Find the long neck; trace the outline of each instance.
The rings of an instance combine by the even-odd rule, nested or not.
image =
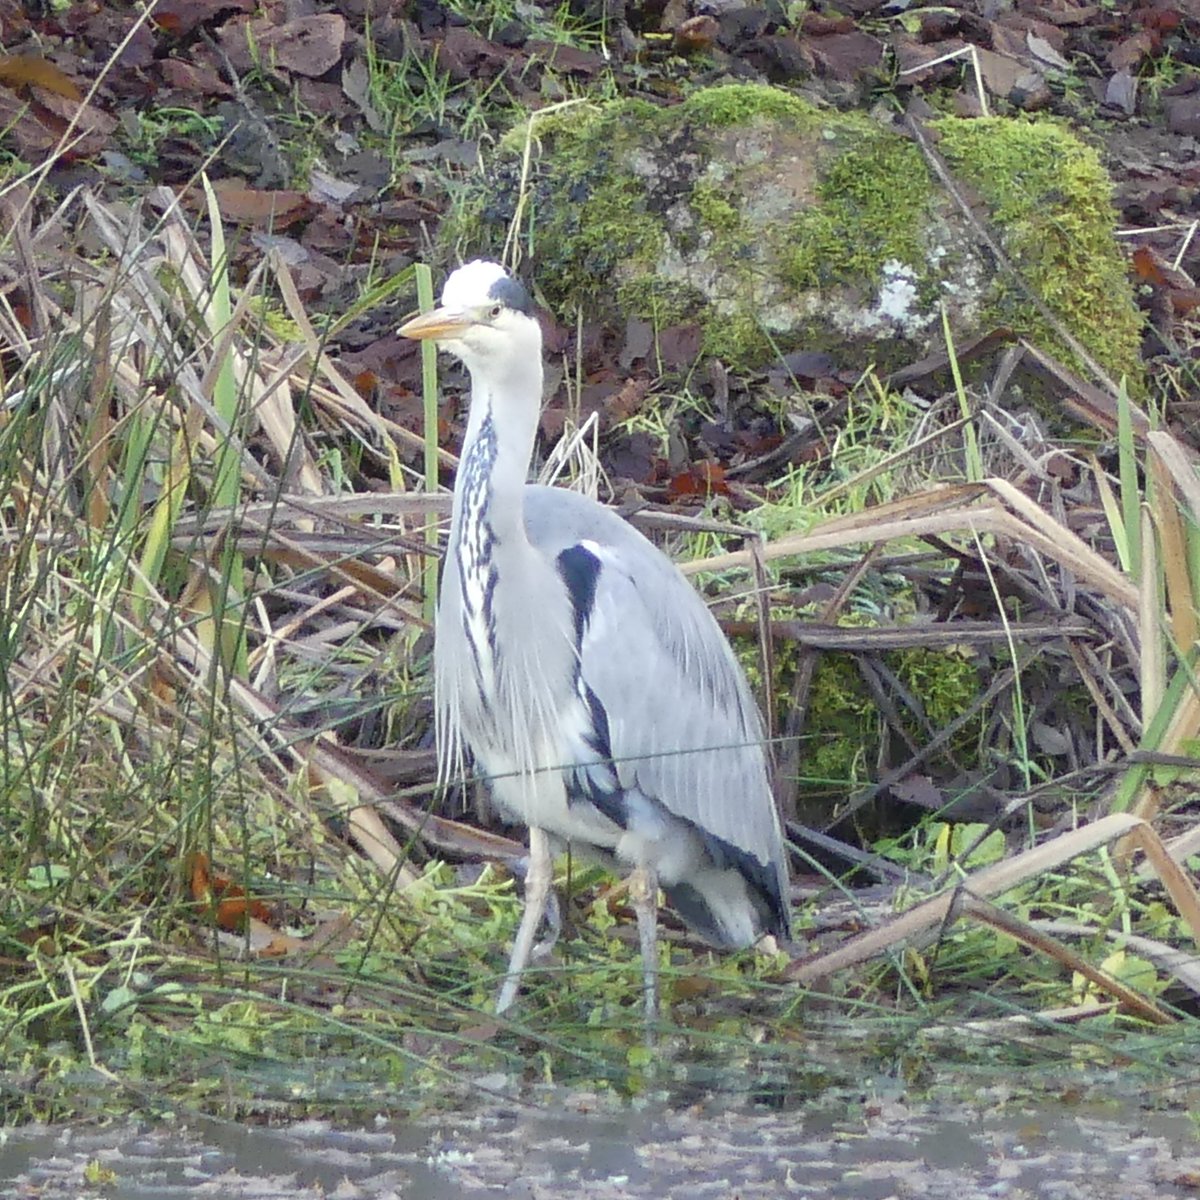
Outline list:
[[[542,390],[542,367],[540,353],[527,362],[513,362],[505,374],[486,383],[473,370],[471,405],[455,491],[453,533],[462,529],[465,513],[473,520],[485,519],[499,540],[524,542],[523,496],[536,434]]]

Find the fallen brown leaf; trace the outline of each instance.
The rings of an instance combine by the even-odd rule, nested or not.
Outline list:
[[[250,898],[245,891],[228,877],[213,873],[208,855],[202,851],[196,851],[189,857],[187,874],[193,902],[202,913],[211,917],[218,928],[228,932],[244,931],[248,917],[265,924],[271,919],[270,909],[260,901]]]
[[[677,53],[683,55],[704,52],[710,49],[716,40],[720,27],[716,19],[708,15],[699,15],[686,20],[674,31],[673,47]]]
[[[1121,41],[1108,53],[1108,64],[1115,70],[1126,70],[1133,71],[1152,53],[1154,42],[1153,34],[1144,29]]]
[[[608,418],[613,422],[625,421],[640,411],[650,390],[650,380],[644,377],[628,378],[608,400],[606,405]]]
[[[82,93],[74,81],[52,62],[38,55],[1,55],[0,60],[0,82],[15,91],[25,87],[35,86],[77,102],[82,101]]]
[[[161,61],[160,68],[164,82],[170,87],[200,95],[211,95],[228,96],[233,94],[233,88],[209,68],[175,58],[168,58]]]
[[[311,77],[320,76],[337,64],[340,60],[347,33],[346,19],[335,12],[296,18],[279,26],[264,29],[257,33],[257,45],[270,63],[293,73]]]
[[[308,216],[312,207],[304,193],[286,190],[259,189],[245,186],[235,179],[217,181],[214,187],[219,197],[222,214],[231,221],[277,230],[284,228]],[[189,196],[199,207],[203,205],[203,197],[194,189]]]
[[[151,23],[160,30],[174,37],[181,38],[190,34],[201,25],[212,20],[222,14],[228,15],[231,11],[253,12],[255,7],[254,0],[158,0],[152,10]]]

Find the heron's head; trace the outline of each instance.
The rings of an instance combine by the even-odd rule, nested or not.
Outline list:
[[[498,263],[477,259],[456,269],[448,278],[443,289],[441,305],[433,311],[414,318],[400,327],[399,334],[413,339],[431,339],[463,361],[474,376],[492,379],[508,376],[515,369],[526,370],[532,365],[541,366],[541,333],[528,291]]]

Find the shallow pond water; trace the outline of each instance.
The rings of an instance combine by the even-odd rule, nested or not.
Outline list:
[[[162,1128],[129,1125],[5,1130],[0,1143],[0,1195],[45,1200],[177,1200],[182,1197],[219,1197],[223,1200],[305,1200],[334,1196],[340,1200],[472,1200],[487,1197],[683,1200],[687,1198],[827,1197],[831,1200],[886,1200],[896,1198],[1046,1197],[1052,1200],[1162,1200],[1195,1196],[1200,1185],[1200,1141],[1186,1111],[1200,1103],[1200,1093],[1157,1097],[1152,1110],[1135,1100],[1064,1100],[1061,1086],[1018,1101],[994,1087],[968,1101],[911,1102],[902,1096],[776,1111],[711,1100],[674,1108],[656,1100],[632,1103],[590,1093],[549,1090],[480,1103],[471,1110],[401,1121],[382,1114],[366,1128],[338,1128],[322,1120],[268,1128],[205,1119]]]

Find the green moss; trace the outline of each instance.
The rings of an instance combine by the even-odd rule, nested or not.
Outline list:
[[[729,199],[729,192],[710,181],[703,180],[698,182],[692,190],[691,199],[692,206],[699,218],[710,231],[718,235],[731,235],[742,229],[744,224],[741,212]]]
[[[876,774],[885,727],[875,699],[850,655],[821,655],[809,686],[798,792],[800,811],[827,818],[831,799],[839,799]],[[959,718],[976,703],[981,686],[978,668],[968,656],[933,649],[917,648],[883,654],[883,661],[902,686],[921,705],[929,726],[940,730]],[[800,651],[794,643],[777,649],[772,690],[778,707],[790,705]],[[947,749],[960,767],[970,769],[979,763],[978,729],[967,723]],[[907,733],[918,746],[928,740],[928,729],[901,704],[896,705]],[[752,680],[759,680],[756,648],[749,645],[741,660]],[[875,621],[863,614],[852,614],[838,622],[845,627],[871,627]],[[946,758],[940,753],[929,766],[935,771]]]
[[[772,345],[769,335],[752,313],[740,313],[727,317],[717,317],[710,313],[704,327],[703,347],[705,353],[730,363],[749,363],[767,361],[772,355]]]
[[[690,205],[701,227],[700,237],[707,242],[704,248],[706,254],[716,253],[730,267],[725,287],[732,294],[752,294],[753,282],[747,275],[753,268],[753,257],[747,244],[747,227],[740,208],[730,197],[738,195],[728,186],[706,178],[698,180],[691,192]],[[703,304],[698,309],[704,329],[703,349],[705,353],[732,363],[760,362],[771,354],[770,341],[759,320],[747,305],[726,313],[716,313]]]
[[[639,314],[661,329],[696,318],[704,307],[704,297],[692,289],[682,287],[649,273],[645,273],[617,285],[616,301],[622,311]]]
[[[700,122],[711,128],[736,126],[759,116],[812,128],[824,117],[822,110],[792,94],[775,88],[754,84],[728,84],[721,86],[701,89],[692,94],[677,111],[688,119]]]
[[[961,717],[976,699],[980,689],[979,671],[971,659],[959,653],[920,648],[896,653],[892,665],[899,678],[920,701],[931,726],[940,729]]]
[[[542,139],[553,139],[563,135],[574,138],[587,136],[590,130],[605,120],[605,115],[611,108],[588,104],[575,104],[539,111],[528,119],[518,122],[501,137],[497,149],[502,156],[523,155],[527,142],[532,139],[535,146]],[[619,107],[630,109],[629,116],[634,117],[637,109],[650,107],[641,101],[622,101]]]
[[[817,189],[819,204],[799,213],[791,224],[783,266],[786,276],[798,289],[820,288],[842,283],[877,282],[883,263],[890,261],[924,269],[926,254],[920,239],[934,195],[917,147],[877,128],[868,127],[854,147],[830,162]]]
[[[959,177],[982,195],[989,207],[989,226],[999,232],[1008,258],[1042,301],[1109,371],[1119,375],[1137,371],[1142,326],[1125,262],[1113,239],[1115,220],[1111,183],[1096,153],[1059,124],[1047,121],[971,120],[944,119],[935,124],[942,136],[939,149]],[[994,316],[1074,363],[1075,356],[1036,309],[1018,290],[1005,288],[999,296]]]
[[[845,790],[866,777],[878,748],[878,715],[859,673],[849,656],[824,655],[814,672],[808,700],[805,753],[800,769],[818,795],[824,795],[830,782]]]
[[[539,262],[539,281],[549,297],[565,297],[600,312],[612,307],[616,271],[641,263],[647,271],[661,248],[664,235],[658,218],[648,210],[650,198],[640,180],[627,168],[626,159],[636,143],[636,131],[658,111],[644,101],[624,101],[603,107],[571,106],[523,124],[504,137],[500,148],[511,156],[521,156],[530,137],[539,145],[554,144],[551,164],[536,154],[528,185],[522,232]],[[486,228],[511,219],[516,210],[519,158],[509,158],[500,168],[492,195],[508,196],[509,206],[500,210],[476,207],[472,249],[491,248]],[[459,230],[471,228],[465,221]]]

